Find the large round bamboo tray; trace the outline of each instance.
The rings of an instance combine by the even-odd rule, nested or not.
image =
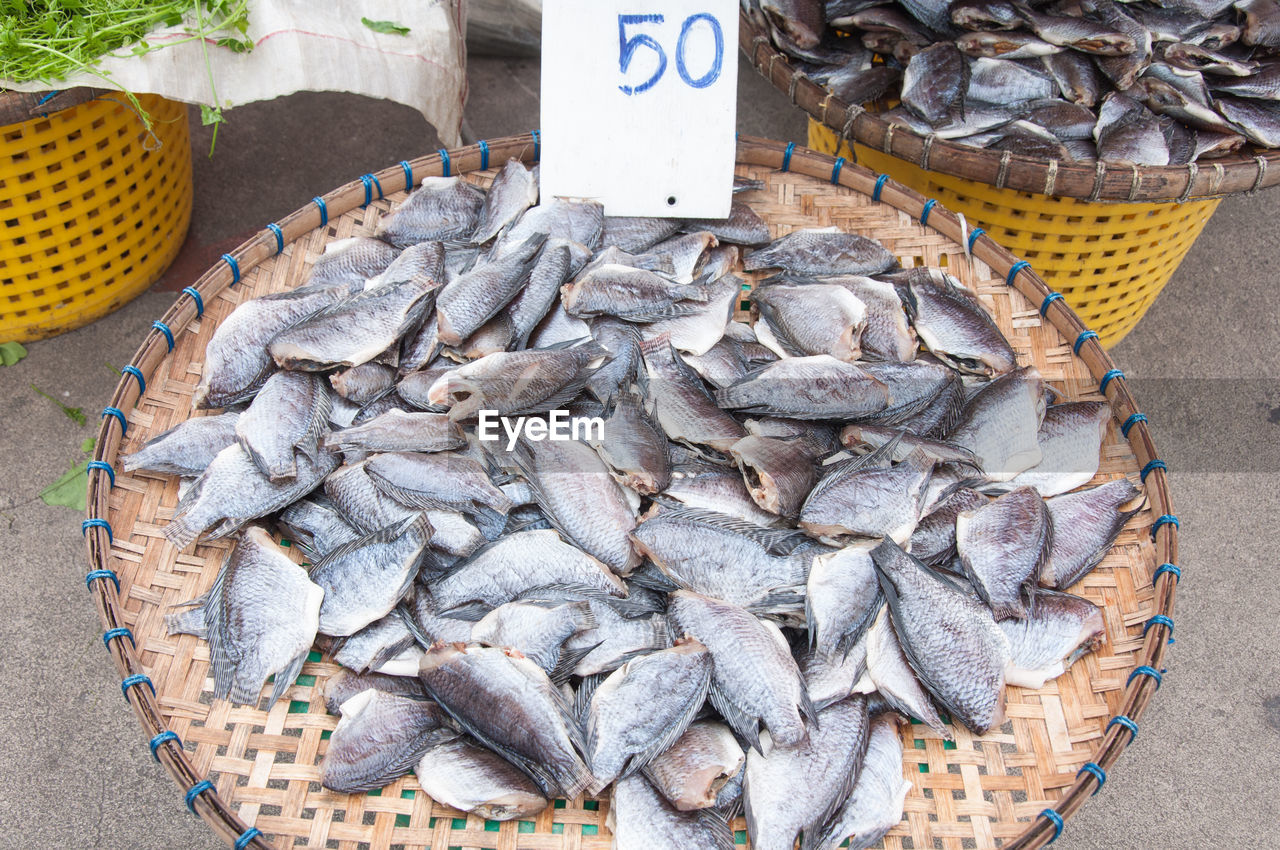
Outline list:
[[[314,652],[296,682],[270,712],[212,700],[207,644],[192,637],[165,635],[164,608],[207,590],[228,547],[224,541],[179,553],[160,535],[177,501],[176,479],[113,472],[117,455],[188,417],[206,343],[219,322],[246,299],[298,285],[326,242],[372,231],[377,220],[402,199],[405,182],[452,172],[483,185],[508,157],[537,160],[537,134],[496,141],[416,159],[336,189],[266,229],[200,278],[147,335],[105,411],[90,481],[85,536],[91,592],[105,626],[104,641],[152,750],[195,811],[236,848],[530,848],[534,850],[605,850],[612,842],[605,825],[608,798],[559,801],[532,820],[499,824],[460,814],[427,798],[410,775],[371,795],[338,795],[320,788],[317,768],[337,719],[324,711],[321,686],[339,668]],[[1148,505],[1133,519],[1101,566],[1074,589],[1105,608],[1107,643],[1039,692],[1008,688],[1009,723],[982,738],[957,728],[954,745],[915,724],[905,736],[905,771],[914,786],[903,821],[887,835],[885,847],[1036,847],[1050,841],[1093,792],[1136,736],[1136,725],[1159,683],[1159,669],[1171,632],[1177,568],[1177,536],[1164,469],[1127,383],[1094,337],[1030,269],[987,237],[976,239],[970,258],[958,218],[887,178],[792,145],[745,138],[739,141],[737,172],[766,182],[747,199],[778,235],[800,226],[833,224],[880,239],[907,264],[944,265],[979,292],[1019,354],[1068,399],[1108,398],[1115,414],[1102,454],[1099,480],[1142,473]]]

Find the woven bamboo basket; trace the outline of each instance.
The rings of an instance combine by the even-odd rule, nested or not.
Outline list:
[[[496,824],[457,812],[427,798],[410,774],[374,794],[340,795],[320,788],[318,767],[337,719],[324,711],[321,686],[339,668],[327,658],[313,652],[298,679],[270,712],[213,700],[207,644],[192,637],[165,635],[164,608],[209,588],[229,545],[218,541],[179,554],[161,535],[178,499],[176,479],[113,472],[117,456],[188,416],[206,345],[219,322],[246,299],[297,285],[328,241],[372,232],[377,221],[404,198],[403,187],[427,176],[458,173],[482,186],[508,157],[537,160],[537,134],[495,141],[406,162],[333,191],[265,229],[190,286],[144,340],[105,411],[90,479],[85,541],[90,570],[86,581],[105,627],[104,641],[153,753],[174,779],[190,807],[236,848],[486,848],[544,850],[604,850],[612,845],[605,823],[609,799],[560,800],[532,820]],[[967,255],[958,218],[914,193],[858,166],[789,145],[743,138],[738,147],[738,173],[766,182],[747,198],[778,235],[801,226],[834,224],[881,240],[906,264],[943,265],[979,292],[1024,363],[1032,363],[1067,399],[1109,399],[1115,416],[1102,452],[1099,480],[1142,472],[1148,506],[1133,518],[1102,565],[1074,589],[1104,607],[1108,641],[1039,692],[1008,688],[1008,723],[982,738],[956,728],[954,744],[915,724],[905,736],[905,771],[914,786],[903,820],[883,841],[886,848],[1038,847],[1048,842],[1097,787],[1136,735],[1136,725],[1159,683],[1158,669],[1171,633],[1177,569],[1177,538],[1165,473],[1129,387],[1096,339],[1029,268],[986,236]]]
[[[86,89],[40,95],[0,92],[0,120],[11,122],[0,127],[0,264],[0,341],[40,339],[84,325],[122,306],[156,281],[173,261],[185,237],[192,209],[191,155],[186,105],[151,95],[140,95],[139,101],[154,123],[150,132],[123,95]]]

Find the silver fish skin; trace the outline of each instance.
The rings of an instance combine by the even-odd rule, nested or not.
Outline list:
[[[603,223],[602,247],[616,247],[633,254],[645,251],[676,233],[681,225],[680,220],[665,218],[604,216]]]
[[[1003,105],[1021,102],[1041,100],[1052,96],[1056,84],[1050,78],[1012,60],[980,57],[970,61],[969,84],[965,94],[967,100]]]
[[[1239,60],[1194,44],[1176,43],[1165,46],[1161,53],[1162,58],[1171,65],[1182,69],[1232,77],[1247,78],[1257,74],[1261,68],[1256,62]]]
[[[1203,129],[1218,132],[1231,132],[1235,129],[1209,104],[1208,91],[1202,79],[1195,81],[1194,86],[1177,86],[1151,76],[1144,76],[1138,83],[1136,91],[1142,94],[1145,105],[1157,115],[1170,117],[1179,122],[1173,125],[1181,131]],[[1175,156],[1173,143],[1167,142],[1171,158]]]
[[[1244,136],[1238,133],[1220,133],[1209,131],[1196,131],[1195,136],[1195,145],[1190,161],[1207,160],[1226,156],[1240,150],[1247,141]]]
[[[864,103],[880,99],[896,87],[902,76],[901,70],[896,67],[882,64],[875,64],[866,69],[831,78],[826,84],[827,89],[836,97],[849,103]]]
[[[1216,79],[1211,81],[1210,86],[1215,93],[1224,93],[1241,97],[1268,100],[1280,100],[1280,65],[1273,64],[1264,67],[1253,75],[1237,78]]]
[[[592,782],[592,775],[579,754],[585,748],[569,707],[559,690],[536,664],[516,652],[493,648],[449,644],[435,646],[424,655],[419,675],[429,695],[451,715],[460,727],[529,775],[545,794],[560,793],[570,797],[577,796]]]
[[[516,337],[510,316],[505,312],[499,312],[458,345],[445,347],[441,353],[447,358],[464,363],[493,353],[502,352],[516,345]]]
[[[225,407],[251,398],[277,367],[266,347],[275,336],[343,298],[345,291],[334,287],[271,294],[243,302],[219,324],[205,350],[205,359],[200,381],[193,393],[193,407],[198,409]]]
[[[290,505],[281,512],[278,522],[286,536],[306,554],[311,561],[316,561],[333,548],[360,536],[360,531],[347,522],[339,510],[325,499],[303,499]]]
[[[932,700],[911,667],[892,624],[888,606],[882,607],[866,636],[866,665],[868,684],[894,708],[905,715],[919,719],[946,741],[954,738],[949,727],[943,723]]]
[[[588,377],[586,386],[587,392],[603,405],[609,405],[617,393],[629,391],[637,376],[641,361],[640,338],[637,326],[612,317],[605,316],[593,320],[590,325],[590,336],[608,352],[608,358]]]
[[[398,248],[406,248],[417,243],[448,240],[459,241],[468,239],[476,229],[485,200],[485,194],[459,177],[427,177],[391,215],[380,222],[375,232],[375,236]]]
[[[1005,671],[1008,684],[1037,690],[1067,670],[1077,659],[1099,647],[1106,639],[1106,631],[1101,609],[1089,600],[1069,594],[1050,591],[1038,591],[1029,617],[1023,620],[1004,620],[999,624],[1011,644],[1011,657]]]
[[[328,387],[323,377],[301,372],[280,371],[271,376],[236,423],[237,440],[261,471],[274,483],[293,478],[297,471],[295,455],[298,451],[309,457],[315,457],[318,441],[327,426],[332,403]]]
[[[537,234],[545,235],[549,239],[564,239],[578,243],[593,251],[600,246],[604,218],[602,205],[593,201],[568,201],[558,198],[551,198],[529,209],[505,232],[493,249],[500,254],[505,253]]]
[[[796,286],[779,283],[754,288],[749,297],[759,312],[761,320],[755,327],[757,337],[781,357],[827,354],[845,362],[857,360],[861,354],[860,339],[866,323],[867,312],[865,304],[843,287],[820,284]]]
[[[1089,482],[1098,471],[1101,448],[1111,417],[1111,410],[1107,402],[1075,402],[1048,406],[1037,436],[1042,455],[1041,462],[1007,482],[1006,487],[1032,486],[1045,498],[1067,492]]]
[[[1022,586],[1036,583],[1052,544],[1052,520],[1043,499],[1033,488],[1024,485],[988,503],[956,514],[956,549],[964,570],[975,588],[991,608],[997,620],[1012,618],[1024,619],[1029,615],[1021,597]]]
[[[679,509],[665,511],[640,523],[630,535],[638,552],[649,559],[678,586],[750,609],[768,611],[777,606],[798,607],[814,552],[802,535],[795,532],[760,528],[741,521],[706,512]]]
[[[403,672],[397,669],[388,670],[385,666],[409,649],[420,655],[415,639],[402,615],[396,610],[373,622],[349,636],[332,641],[329,653],[335,662],[356,673],[378,672],[390,675],[403,675],[417,677],[417,656],[413,655],[412,669]]]
[[[700,720],[694,722],[670,747],[658,755],[643,768],[643,774],[666,800],[679,811],[693,811],[717,805],[717,796],[730,780],[739,774],[745,762],[745,755],[729,727],[718,721]]]
[[[413,598],[399,609],[407,615],[406,624],[420,645],[429,647],[437,643],[470,643],[475,624],[471,621],[442,615],[441,608],[428,587],[419,582],[413,593]]]
[[[693,639],[680,639],[670,648],[628,661],[603,680],[592,696],[585,723],[586,755],[594,777],[591,793],[597,793],[609,784],[642,768],[667,749],[683,734],[705,701],[711,680],[712,662],[706,647]]]
[[[948,11],[952,22],[963,29],[974,31],[1017,30],[1024,24],[1014,4],[1005,0],[958,0],[950,5]]]
[[[341,397],[360,405],[368,404],[392,388],[396,381],[396,370],[383,364],[370,362],[329,375],[329,382],[336,394]]]
[[[604,461],[596,451],[584,443],[576,441],[526,441],[522,442],[515,456],[539,506],[553,525],[565,538],[599,560],[619,575],[628,575],[639,565],[641,560],[628,535],[636,527],[639,498],[616,482]]]
[[[668,336],[660,335],[641,343],[641,351],[648,377],[650,411],[653,418],[671,440],[696,445],[706,445],[723,453],[746,434],[745,429],[713,400],[699,377],[683,360],[671,344]]]
[[[1060,53],[1043,56],[1040,60],[1053,77],[1063,97],[1072,103],[1091,108],[1098,102],[1102,95],[1102,77],[1096,65],[1086,56],[1070,51],[1065,51]]]
[[[1091,109],[1078,104],[1064,102],[1056,100],[1052,100],[1040,105],[1035,106],[1027,117],[1029,121],[1047,129],[1062,141],[1091,140],[1093,129],[1096,123],[1096,116]]]
[[[352,527],[365,534],[402,522],[420,513],[405,507],[376,487],[367,472],[367,459],[356,463],[345,464],[324,478],[323,491],[326,497]]]
[[[922,343],[936,356],[963,372],[990,377],[1006,374],[1017,365],[1013,351],[978,296],[944,273],[938,276],[919,275],[910,280],[909,289],[912,303],[908,306],[914,312],[913,324]]]
[[[915,19],[920,21],[932,31],[948,37],[954,36],[956,32],[952,26],[948,14],[949,0],[902,0],[902,5]]]
[[[736,383],[715,393],[720,408],[752,413],[761,413],[800,419],[857,419],[871,416],[885,409],[889,401],[889,393],[886,385],[855,364],[843,362],[826,354],[781,360],[750,373]]]
[[[219,452],[236,442],[235,427],[240,413],[224,413],[216,416],[201,416],[188,419],[150,439],[133,452],[121,455],[121,468],[123,472],[145,471],[189,477],[200,475],[209,465]]]
[[[796,516],[817,479],[816,462],[818,451],[804,439],[786,439],[749,435],[733,445],[729,451],[742,473],[749,492],[758,505],[771,513],[786,517]]]
[[[194,634],[209,642],[215,699],[227,699],[236,704],[257,706],[263,686],[272,674],[275,678],[268,709],[288,690],[301,670],[315,638],[323,590],[309,580],[306,570],[291,561],[263,528],[253,525],[242,534],[221,568],[211,590],[181,605],[189,610],[165,616],[168,634]]]
[[[341,707],[346,701],[368,689],[375,689],[386,693],[426,700],[426,694],[416,677],[391,676],[377,673],[355,673],[349,670],[341,670],[324,681],[323,692],[325,708],[330,714],[341,715]]]
[[[733,850],[734,836],[724,815],[713,808],[686,812],[675,809],[650,783],[644,776],[636,774],[618,781],[613,788],[607,821],[607,825],[613,835],[613,850],[687,850],[692,847],[701,850]]]
[[[951,387],[960,380],[957,373],[932,356],[922,356],[910,362],[880,361],[866,361],[859,364],[869,375],[883,383],[888,389],[891,404],[871,415],[862,417],[862,422],[890,426],[901,426],[904,430],[917,432],[916,419],[935,405],[948,399]]]
[[[859,424],[845,426],[840,432],[840,442],[847,448],[869,447],[873,451],[897,438],[892,460],[899,462],[905,460],[912,452],[918,450],[938,464],[959,464],[972,467],[977,462],[969,450],[944,441],[921,437],[901,428]]]
[[[683,223],[682,228],[687,232],[710,232],[722,243],[730,243],[742,246],[759,246],[768,243],[771,237],[768,225],[747,203],[735,200],[731,203],[730,214],[724,219],[689,219]]]
[[[685,360],[707,383],[716,388],[724,388],[746,376],[750,369],[743,353],[741,344],[727,336],[702,355],[686,355]]]
[[[949,713],[977,735],[1003,723],[1004,668],[1009,656],[1009,643],[984,604],[937,575],[888,540],[873,552],[891,619],[905,657],[922,684]]]
[[[813,537],[831,544],[840,544],[850,536],[873,537],[883,536],[903,544],[910,539],[920,516],[925,490],[933,469],[933,461],[916,451],[905,462],[894,465],[882,465],[882,456],[893,448],[890,443],[876,453],[832,465],[808,496],[799,514],[799,526]]]
[[[321,447],[313,458],[298,454],[296,477],[273,483],[262,473],[239,444],[233,444],[219,452],[178,504],[173,517],[164,530],[164,537],[180,550],[185,549],[203,532],[214,529],[207,539],[215,539],[231,533],[247,522],[274,512],[300,498],[315,488],[338,464],[338,458]]]
[[[1131,38],[1136,46],[1128,55],[1114,56],[1097,56],[1096,62],[1103,73],[1113,84],[1118,92],[1128,91],[1151,63],[1153,44],[1151,32],[1119,4],[1109,0],[1084,0],[1082,7],[1086,14],[1110,28]]]
[[[458,449],[466,446],[466,438],[460,426],[452,422],[446,414],[411,412],[391,410],[359,425],[329,433],[324,438],[325,445],[341,451],[396,452],[400,451],[431,452]]]
[[[430,401],[429,394],[431,388],[441,376],[453,370],[456,366],[439,363],[428,368],[405,375],[399,381],[396,386],[396,393],[414,408],[431,412],[444,412],[441,408]]]
[[[782,632],[775,624],[757,619],[753,614],[733,604],[686,590],[679,590],[670,595],[668,621],[674,635],[695,637],[710,651],[713,663],[711,701],[738,735],[755,749],[760,750],[759,727],[761,720],[768,729],[774,746],[795,747],[807,739],[816,716],[803,681]]]
[[[867,642],[865,637],[850,646],[847,652],[840,651],[829,653],[814,649],[805,650],[797,659],[811,700],[819,711],[856,693],[869,693],[875,689],[867,672]]]
[[[1029,33],[1012,31],[1008,32],[966,32],[955,40],[955,46],[966,56],[1007,59],[1031,59],[1048,56],[1062,52],[1064,48],[1050,43]]]
[[[457,346],[477,331],[496,314],[510,303],[529,278],[537,255],[548,238],[545,234],[535,233],[522,241],[513,242],[511,246],[448,283],[439,293],[436,299],[437,337],[444,345]]]
[[[763,526],[779,525],[782,521],[780,517],[759,507],[750,494],[740,473],[722,465],[710,463],[684,463],[673,465],[671,482],[663,492],[664,496],[692,508],[715,512]]]
[[[921,27],[919,22],[898,6],[870,6],[851,14],[845,19],[846,25],[867,32],[892,32],[902,36],[918,47],[923,48],[929,46],[934,39]]]
[[[1141,504],[1126,511],[1122,507],[1138,498],[1142,494],[1128,479],[1117,479],[1093,488],[1056,496],[1045,501],[1053,521],[1054,533],[1048,558],[1040,574],[1040,583],[1046,587],[1064,589],[1076,583],[1095,568],[1107,554],[1123,527],[1141,508]]]
[[[850,795],[839,811],[824,828],[822,836],[807,846],[815,850],[837,850],[848,837],[848,850],[865,850],[875,845],[895,826],[902,821],[906,797],[912,787],[911,782],[903,778],[903,750],[898,719],[890,714],[882,714],[871,719],[866,752],[857,780]]]
[[[760,8],[774,25],[788,35],[797,46],[804,48],[816,47],[821,40],[825,27],[825,20],[823,4],[820,0],[760,0]]]
[[[565,641],[564,651],[578,658],[573,674],[584,677],[609,672],[616,669],[628,660],[667,648],[671,643],[666,617],[660,614],[634,618],[624,617],[604,602],[589,598],[587,600],[597,621],[596,628],[578,632]]]
[[[1002,131],[999,139],[990,142],[988,146],[995,150],[1006,150],[1041,159],[1056,159],[1070,162],[1070,152],[1059,138],[1042,126],[1023,120],[1010,122]]]
[[[471,242],[478,245],[487,242],[496,236],[500,230],[513,222],[538,200],[538,182],[533,173],[515,158],[508,160],[493,181],[485,195],[475,230],[470,236]]]
[[[907,362],[915,358],[917,343],[916,333],[908,321],[901,300],[892,284],[864,276],[851,275],[822,278],[821,283],[843,287],[856,297],[866,308],[866,323],[859,343],[864,358],[871,359]]]
[[[383,272],[400,253],[400,249],[379,239],[368,237],[352,237],[327,243],[323,252],[312,267],[305,282],[298,290],[340,287],[351,293],[364,288],[365,282]]]
[[[555,671],[563,655],[562,646],[569,637],[580,631],[597,628],[598,623],[587,601],[565,603],[558,605],[514,601],[498,606],[474,624],[471,631],[471,640],[483,645],[516,649],[555,679]]]
[[[1268,3],[1263,0],[1242,0],[1233,4],[1236,10],[1244,15],[1244,27],[1240,40],[1247,45],[1266,47],[1280,47],[1280,10],[1276,9],[1274,4]]]
[[[838,550],[815,557],[807,580],[806,613],[810,644],[818,653],[829,655],[846,652],[861,639],[879,611],[882,601],[878,578],[870,553],[877,543],[873,541],[858,541]]]
[[[973,452],[985,476],[991,481],[1006,481],[1039,463],[1043,455],[1038,442],[1038,431],[1046,409],[1042,379],[1034,366],[1028,366],[1006,373],[985,386],[967,402],[960,420],[947,436],[948,440]]]
[[[416,332],[408,334],[403,338],[399,364],[396,374],[402,378],[426,368],[437,359],[443,346],[438,337],[438,316],[430,310],[422,325]]]
[[[671,480],[671,465],[666,437],[645,411],[641,397],[631,392],[620,392],[613,397],[613,406],[605,421],[602,435],[589,437],[588,441],[608,466],[616,481],[639,494],[651,496],[667,488]]]
[[[1019,11],[1023,18],[1038,36],[1048,42],[1090,54],[1106,56],[1126,55],[1134,52],[1138,47],[1134,39],[1123,33],[1114,31],[1099,23],[1084,17],[1044,14],[1024,5]]]
[[[575,261],[575,251],[587,251],[576,243],[559,240],[546,245],[532,268],[528,282],[513,299],[507,309],[513,336],[519,347],[526,347],[529,336],[554,305],[561,286],[570,278]]]
[[[1099,109],[1099,119],[1094,134],[1101,159],[1131,162],[1141,165],[1168,165],[1169,154],[1167,141],[1156,117],[1150,110],[1128,97],[1113,91],[1104,97]]]
[[[375,455],[367,460],[365,469],[376,487],[406,507],[418,510],[454,510],[472,516],[489,539],[500,533],[511,505],[510,499],[492,484],[486,471],[478,462],[457,452],[440,452],[428,454],[409,452],[389,452]]]
[[[424,753],[433,747],[459,736],[446,713],[432,702],[388,693],[371,688],[343,703],[341,717],[330,739],[326,754],[320,766],[320,782],[326,788],[339,793],[358,793],[380,788],[408,772]]]
[[[959,513],[975,509],[987,503],[988,498],[977,490],[963,486],[956,489],[949,495],[939,500],[919,522],[910,539],[910,553],[928,566],[936,566],[949,561],[954,557],[956,549],[956,518]]]
[[[414,767],[414,772],[424,792],[433,799],[458,810],[475,814],[487,820],[502,821],[531,817],[546,808],[550,802],[532,780],[497,754],[464,738],[460,738],[431,748],[425,752]]]
[[[606,315],[633,322],[645,323],[685,315],[705,305],[709,299],[704,283],[680,284],[658,273],[639,268],[614,264],[590,268],[561,288],[561,302],[570,315],[586,319]]]
[[[966,399],[964,384],[958,373],[952,371],[952,379],[941,385],[933,398],[917,412],[899,422],[895,426],[910,434],[926,439],[942,439],[954,429],[963,415]],[[917,362],[934,360],[930,354],[917,358]]]
[[[605,358],[607,352],[597,343],[589,339],[576,345],[551,349],[532,349],[514,352],[497,352],[465,364],[440,376],[427,392],[427,399],[431,404],[448,408],[450,420],[457,421],[475,418],[481,410],[495,411],[499,417],[541,412],[563,407],[579,394],[589,376],[592,366]]]
[[[652,253],[669,258],[672,264],[671,276],[679,283],[692,283],[696,276],[695,271],[701,264],[706,253],[718,246],[718,239],[710,231],[700,231],[671,237],[652,247]]]
[[[792,850],[799,834],[816,832],[839,810],[857,779],[868,742],[869,721],[865,696],[855,695],[821,710],[808,740],[793,748],[775,747],[766,755],[754,751],[748,752],[743,783],[744,814],[754,847],[764,850]]]
[[[1280,102],[1264,100],[1219,96],[1216,101],[1217,109],[1230,121],[1252,142],[1267,148],[1280,147]]]
[[[579,340],[591,336],[590,326],[583,320],[569,315],[557,300],[551,311],[537,326],[528,341],[528,348],[551,348],[558,344]]]
[[[433,530],[424,517],[414,517],[398,525],[379,530],[337,547],[311,568],[310,577],[326,592],[319,619],[319,631],[332,636],[350,635],[390,613],[409,589],[418,571],[420,559]]]
[[[446,611],[468,603],[479,602],[492,607],[511,601],[526,591],[551,586],[573,586],[602,596],[627,597],[627,587],[600,561],[562,540],[555,530],[533,530],[507,535],[479,549],[455,571],[432,584],[432,593],[441,610]]]
[[[802,275],[873,275],[888,270],[896,261],[892,254],[878,242],[857,234],[845,233],[833,227],[796,230],[773,241],[767,246],[747,254],[743,265],[746,270],[781,268],[790,273]]]
[[[722,339],[741,295],[743,280],[735,275],[727,274],[708,282],[702,287],[707,300],[682,315],[660,320],[640,327],[641,335],[644,339],[655,338],[665,334],[677,350],[696,356],[706,353]]]
[[[905,107],[930,124],[942,123],[953,110],[962,110],[964,94],[968,84],[968,65],[955,43],[941,42],[924,49],[911,58],[903,74],[901,100]],[[868,274],[868,269],[848,270],[855,274]],[[885,270],[877,268],[869,273]]]

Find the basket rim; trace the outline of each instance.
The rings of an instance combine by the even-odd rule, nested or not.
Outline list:
[[[0,127],[21,123],[94,100],[101,95],[113,90],[82,86],[75,86],[67,89],[53,89],[37,92],[30,92],[0,89]]]
[[[344,213],[384,195],[410,188],[427,176],[449,176],[483,169],[512,157],[531,163],[540,159],[540,135],[535,131],[427,155],[369,174],[322,195],[259,232],[201,275],[148,331],[103,412],[89,477],[83,535],[90,572],[85,578],[104,628],[104,644],[122,678],[122,690],[150,742],[151,751],[186,795],[187,805],[230,845],[270,850],[272,844],[243,822],[191,762],[177,735],[167,728],[149,678],[132,643],[110,638],[127,633],[115,574],[110,568],[112,541],[108,520],[114,461],[123,438],[127,411],[143,396],[135,372],[149,379],[171,348],[169,339],[203,314],[203,303],[239,281],[241,273],[282,252],[283,247]],[[1096,378],[1143,470],[1144,485],[1158,519],[1152,533],[1157,562],[1172,565],[1178,560],[1178,523],[1172,511],[1166,468],[1158,457],[1150,432],[1124,377],[1096,338],[1063,300],[1031,268],[978,229],[969,232],[960,217],[910,189],[864,167],[789,143],[740,135],[735,162],[789,171],[841,185],[899,210],[962,245],[1030,300],[1066,340],[1075,340],[1073,350]],[[1109,771],[1136,736],[1137,724],[1159,685],[1155,676],[1131,676],[1124,690],[1119,721],[1109,722],[1090,764]],[[1099,775],[1083,769],[1053,808],[1031,821],[1020,836],[1003,846],[1008,850],[1042,847],[1056,838],[1065,822],[1102,786]],[[1179,574],[1176,569],[1156,569],[1152,617],[1144,627],[1140,668],[1159,669],[1173,630],[1172,616]]]
[[[1200,200],[1254,192],[1280,183],[1280,159],[1280,148],[1251,155],[1239,154],[1182,166],[1141,166],[1129,164],[1081,163],[1039,159],[1007,151],[999,152],[960,144],[931,135],[923,136],[902,125],[889,123],[859,104],[850,104],[824,90],[774,47],[769,37],[745,11],[740,11],[739,46],[759,74],[810,117],[835,133],[841,142],[858,143],[935,172],[1011,190],[1059,198],[1073,198],[1090,202],[1150,203]]]

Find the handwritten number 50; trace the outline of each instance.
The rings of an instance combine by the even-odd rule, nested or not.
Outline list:
[[[679,75],[686,84],[695,89],[705,88],[713,84],[721,75],[724,46],[723,32],[719,23],[711,14],[699,13],[687,18],[683,23],[677,44],[676,65]],[[628,37],[627,27],[643,24],[663,24],[664,16],[656,14],[642,15],[619,15],[619,71],[625,75],[637,50],[644,47],[656,52],[658,65],[652,76],[637,86],[619,85],[620,90],[629,95],[640,94],[650,89],[661,79],[667,68],[668,62],[666,53],[654,37],[644,32]],[[701,77],[695,79],[690,76],[685,59],[686,44],[693,27],[700,21],[706,22],[714,39],[714,56],[710,69]]]

